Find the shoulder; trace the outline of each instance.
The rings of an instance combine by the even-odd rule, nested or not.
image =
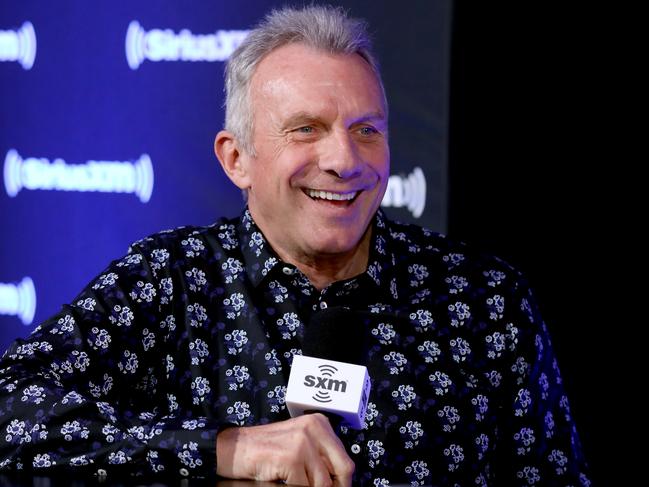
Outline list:
[[[145,237],[134,242],[129,246],[128,254],[141,253],[148,257],[153,251],[182,252],[188,257],[195,257],[208,248],[212,250],[219,248],[230,250],[238,247],[238,241],[236,227],[237,219],[220,218],[215,223],[203,226],[189,225],[176,227],[171,229],[163,230]]]
[[[488,253],[473,245],[464,241],[452,238],[445,234],[417,225],[384,219],[388,244],[394,254],[401,260],[416,262],[420,261],[435,266],[439,266],[448,272],[457,273],[479,274],[489,278],[494,286],[507,275],[517,280],[523,279],[521,273],[509,263],[498,256]]]
[[[480,268],[487,267],[497,269],[507,273],[520,274],[513,266],[496,255],[490,254],[471,244],[419,225],[390,220],[384,219],[386,232],[388,236],[389,244],[399,255],[415,258],[422,255],[428,258],[436,258],[450,268]]]

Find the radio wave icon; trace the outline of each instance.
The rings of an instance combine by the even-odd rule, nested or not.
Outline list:
[[[126,35],[125,42],[125,50],[127,62],[129,66],[132,70],[137,70],[140,65],[145,59],[145,38],[146,32],[137,21],[133,20],[129,24]]]
[[[330,377],[334,375],[338,370],[337,368],[331,365],[325,364],[318,366],[319,370],[320,369],[322,375],[326,377]]]
[[[135,163],[135,193],[139,198],[142,203],[147,203],[150,199],[153,190],[154,180],[154,174],[151,160],[148,154],[142,154],[139,159]]]
[[[28,21],[23,23],[20,29],[17,33],[18,39],[18,60],[25,70],[30,70],[33,66],[36,55],[37,44],[35,31],[33,25]]]
[[[4,163],[4,181],[6,192],[9,197],[15,197],[22,188],[23,187],[22,182],[21,173],[22,159],[16,150],[10,149],[7,153]]]
[[[36,294],[34,285],[32,279],[26,276],[17,287],[18,289],[18,315],[25,326],[29,325],[32,323],[36,307]]]
[[[419,218],[423,213],[426,202],[426,180],[423,172],[420,167],[415,167],[412,172],[406,177],[399,175],[390,175],[387,188],[383,199],[381,205],[387,207],[406,207],[412,213],[415,218]]]
[[[326,364],[317,366],[323,376],[329,378],[333,376],[338,370],[336,367]],[[325,391],[319,390],[312,398],[316,401],[322,403],[333,402],[329,394],[329,391]]]
[[[0,283],[0,314],[5,314],[18,316],[26,327],[31,324],[35,315],[36,303],[36,294],[34,285],[32,279],[25,276],[19,284],[4,284]]]
[[[412,173],[409,175],[407,180],[409,184],[409,193],[410,197],[407,204],[408,208],[412,213],[415,218],[420,217],[423,213],[425,207],[426,197],[426,181],[423,172],[420,167],[415,167]]]
[[[323,392],[319,391],[312,397],[315,401],[322,403],[325,403],[332,402],[332,400],[330,396],[328,391]]]

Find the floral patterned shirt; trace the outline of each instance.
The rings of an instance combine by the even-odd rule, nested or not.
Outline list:
[[[370,342],[367,364],[373,386],[363,430],[341,429],[340,437],[355,465],[354,485],[386,486],[392,484],[463,486],[589,485],[582,453],[545,326],[521,276],[506,264],[423,228],[391,222],[379,210],[373,222],[372,247],[365,273],[318,291],[298,269],[278,258],[246,210],[240,218],[220,221],[208,227],[183,227],[154,235],[133,244],[125,257],[112,263],[72,303],[7,350],[0,364],[0,470],[44,471],[69,468],[101,475],[158,473],[202,477],[216,474],[216,434],[229,425],[257,425],[288,419],[284,398],[293,355],[300,354],[304,327],[314,312],[330,305],[361,311]]]

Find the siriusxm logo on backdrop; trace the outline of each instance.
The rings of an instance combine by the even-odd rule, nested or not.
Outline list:
[[[67,164],[63,159],[57,158],[51,162],[46,158],[39,158],[31,157],[23,159],[16,150],[12,149],[7,152],[4,164],[4,181],[7,195],[14,198],[22,189],[63,191],[129,193],[138,196],[142,203],[147,203],[150,199],[153,190],[154,176],[152,163],[149,155],[143,154],[136,162],[124,161],[99,161],[91,160],[83,164]]]
[[[399,175],[392,175],[389,177],[387,189],[381,204],[384,207],[394,207],[398,208],[405,207],[412,213],[415,218],[419,218],[423,213],[426,201],[426,180],[423,172],[420,167],[415,167],[410,175],[406,177]]]
[[[6,284],[0,282],[0,315],[8,315],[17,316],[22,322],[26,327],[32,323],[36,307],[36,297],[35,288],[32,279],[25,276],[19,284]]]
[[[145,59],[153,62],[166,61],[206,61],[210,62],[226,60],[247,35],[249,30],[218,30],[214,33],[202,35],[193,33],[186,28],[177,33],[170,29],[152,29],[148,31],[144,30],[137,20],[132,20],[128,27],[125,42],[126,59],[130,68],[135,71]]]
[[[17,30],[0,30],[0,61],[15,61],[20,63],[25,70],[31,69],[35,61],[37,44],[35,31],[33,25],[27,21]]]

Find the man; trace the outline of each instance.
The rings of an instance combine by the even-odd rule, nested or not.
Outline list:
[[[297,485],[387,485],[398,482],[420,485],[588,485],[578,441],[544,326],[520,276],[502,261],[478,254],[425,229],[389,222],[378,208],[388,180],[387,104],[377,67],[363,24],[332,8],[311,7],[272,12],[233,55],[227,66],[226,129],[217,135],[214,149],[228,177],[247,194],[248,207],[239,220],[221,220],[210,227],[182,228],[154,235],[134,244],[126,257],[111,264],[71,305],[7,351],[0,369],[0,468],[29,470],[73,468],[102,475],[160,473],[285,481]],[[373,386],[363,430],[333,429],[326,416],[316,414],[290,419],[284,401],[291,359],[301,352],[304,330],[315,314],[332,305],[359,313],[370,341],[367,363]]]

